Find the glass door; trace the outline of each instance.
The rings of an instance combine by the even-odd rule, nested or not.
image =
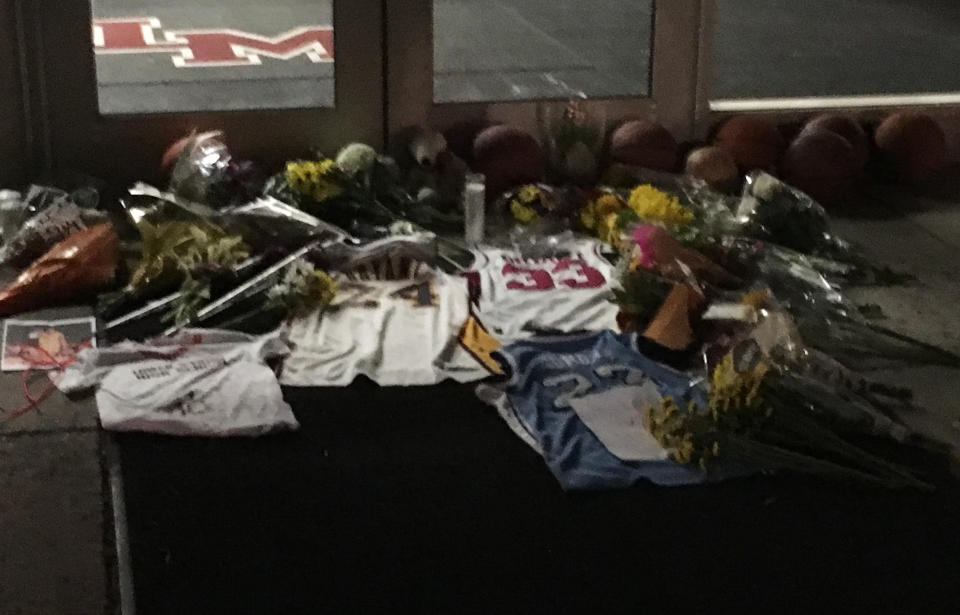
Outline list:
[[[425,122],[438,130],[463,120],[480,119],[509,123],[525,129],[535,129],[537,101],[582,98],[600,107],[609,121],[640,114],[661,122],[679,138],[688,138],[694,127],[699,50],[700,2],[696,0],[601,0],[597,2],[575,2],[571,0],[413,0],[387,4],[389,115],[391,132]]]
[[[222,129],[231,148],[271,165],[311,148],[330,151],[344,143],[358,139],[379,147],[383,142],[383,113],[381,7],[380,0],[279,0],[267,4],[246,0],[225,3],[211,0],[40,0],[30,5],[39,43],[30,51],[42,78],[52,166],[122,181],[154,178],[165,147],[191,130]]]

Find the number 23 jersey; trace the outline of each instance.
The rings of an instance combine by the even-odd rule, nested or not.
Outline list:
[[[504,385],[480,385],[477,392],[481,399],[495,406],[510,428],[541,455],[564,489],[604,489],[629,487],[647,481],[662,485],[677,485],[703,482],[713,477],[698,467],[681,466],[668,459],[667,453],[648,431],[643,416],[646,408],[660,403],[665,395],[670,395],[684,408],[690,399],[705,405],[702,389],[694,387],[686,375],[654,362],[635,350],[636,336],[603,332],[571,336],[545,337],[519,342],[501,349],[497,355],[511,377]]]
[[[549,258],[524,258],[514,250],[483,247],[475,251],[474,269],[468,274],[479,288],[479,296],[476,301],[479,319],[503,344],[527,337],[537,332],[570,332],[618,329],[616,319],[618,308],[612,301],[613,267],[600,253],[602,243],[592,240],[578,240],[562,246],[557,256]]]

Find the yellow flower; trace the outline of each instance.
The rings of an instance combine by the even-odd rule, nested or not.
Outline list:
[[[666,395],[658,404],[647,408],[644,413],[645,425],[651,434],[669,454],[671,459],[680,464],[690,464],[696,462],[704,464],[710,451],[701,450],[694,435],[688,428],[688,421],[691,415],[682,413],[674,398]]]
[[[685,465],[693,462],[696,452],[696,448],[692,438],[691,434],[685,434],[674,450],[673,455],[674,460],[679,463]]]
[[[291,189],[321,202],[338,196],[344,191],[338,180],[337,173],[339,169],[334,161],[330,159],[320,161],[309,161],[291,162],[287,164],[285,174],[286,180]]]
[[[309,280],[308,284],[311,293],[319,305],[325,306],[330,304],[336,295],[338,288],[337,282],[323,270],[317,269],[313,272],[313,277]]]
[[[520,200],[516,199],[510,202],[510,209],[513,216],[518,222],[525,225],[531,223],[540,217],[534,209],[523,204]]]
[[[716,367],[711,375],[709,403],[709,414],[702,411],[692,399],[685,410],[681,411],[675,400],[668,396],[646,409],[643,415],[645,427],[676,463],[687,465],[695,463],[706,469],[712,460],[720,457],[722,450],[722,434],[732,430],[740,430],[752,424],[759,424],[771,415],[772,410],[762,397],[762,386],[770,366],[762,362],[745,372],[736,372],[732,353],[728,354]]]
[[[618,226],[618,213],[609,213],[601,219],[597,229],[597,237],[601,240],[616,246],[620,243],[620,234]]]
[[[693,221],[694,217],[693,213],[681,205],[677,199],[668,194],[657,189],[650,185],[640,185],[633,190],[629,199],[629,207],[643,220],[661,222],[671,224],[686,225]]]
[[[711,378],[710,403],[710,408],[715,420],[719,419],[720,415],[731,412],[754,411],[763,409],[765,405],[760,390],[769,368],[766,363],[761,362],[748,371],[739,372],[734,368],[732,352],[726,356],[715,368]]]
[[[527,205],[535,203],[541,200],[542,196],[542,192],[540,188],[535,185],[526,185],[521,188],[517,194],[517,199],[523,204]]]
[[[610,193],[605,193],[590,203],[594,208],[598,217],[604,217],[612,213],[617,213],[626,207],[626,203],[618,196]]]
[[[509,205],[510,211],[517,222],[526,225],[540,218],[540,214],[537,209],[546,209],[548,204],[548,195],[543,192],[538,186],[530,184],[522,187],[515,194]]]
[[[618,238],[616,224],[619,212],[626,207],[626,203],[620,198],[613,194],[606,193],[590,201],[581,212],[580,217],[581,222],[585,228],[595,232],[598,238],[606,242],[615,244]]]

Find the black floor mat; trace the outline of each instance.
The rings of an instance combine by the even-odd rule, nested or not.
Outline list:
[[[251,440],[212,440],[119,435],[138,610],[139,614],[411,612],[592,612],[845,612],[896,613],[955,612],[960,596],[960,488],[944,471],[932,470],[937,493],[875,491],[787,477],[745,479],[716,486],[674,489],[650,487],[621,492],[564,494],[539,458],[509,432],[495,413],[476,400],[470,387],[447,385],[425,389],[381,389],[365,384],[346,389],[285,391],[303,425],[298,433]]]

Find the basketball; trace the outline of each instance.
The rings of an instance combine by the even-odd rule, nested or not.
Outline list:
[[[759,116],[735,116],[721,126],[714,139],[714,145],[726,150],[734,159],[741,171],[748,172],[757,169],[769,171],[775,170],[786,148],[786,143],[775,124],[767,119]]]
[[[455,123],[445,130],[443,134],[447,141],[449,150],[454,154],[465,161],[472,162],[473,150],[473,146],[478,134],[484,130],[490,127],[490,123],[482,119],[470,119],[461,121]]]
[[[544,180],[546,165],[546,155],[536,138],[520,129],[504,125],[499,125],[485,129],[478,134],[473,145],[473,168],[486,176],[488,196],[495,196],[512,187],[523,184],[540,182]]]
[[[944,169],[948,163],[948,156],[946,135],[937,120],[926,114],[915,112],[899,112],[888,117],[876,130],[875,141],[882,160],[899,180],[914,183],[925,181]]]
[[[627,120],[610,134],[609,157],[611,162],[646,168],[661,171],[672,172],[676,170],[678,151],[677,143],[672,134],[662,125],[645,119]]]
[[[834,203],[849,191],[861,169],[855,149],[845,138],[834,132],[827,130],[805,130],[789,147],[784,157],[782,165],[782,176],[784,180],[824,204]]]
[[[836,114],[821,114],[811,119],[804,127],[803,133],[822,131],[827,131],[835,133],[847,140],[853,148],[855,159],[858,169],[863,169],[869,161],[870,155],[870,146],[869,139],[859,122],[848,116]]]
[[[722,192],[733,192],[739,187],[740,177],[737,165],[733,158],[726,150],[713,146],[708,146],[693,150],[686,159],[685,170],[686,174],[703,180],[713,188]]]

